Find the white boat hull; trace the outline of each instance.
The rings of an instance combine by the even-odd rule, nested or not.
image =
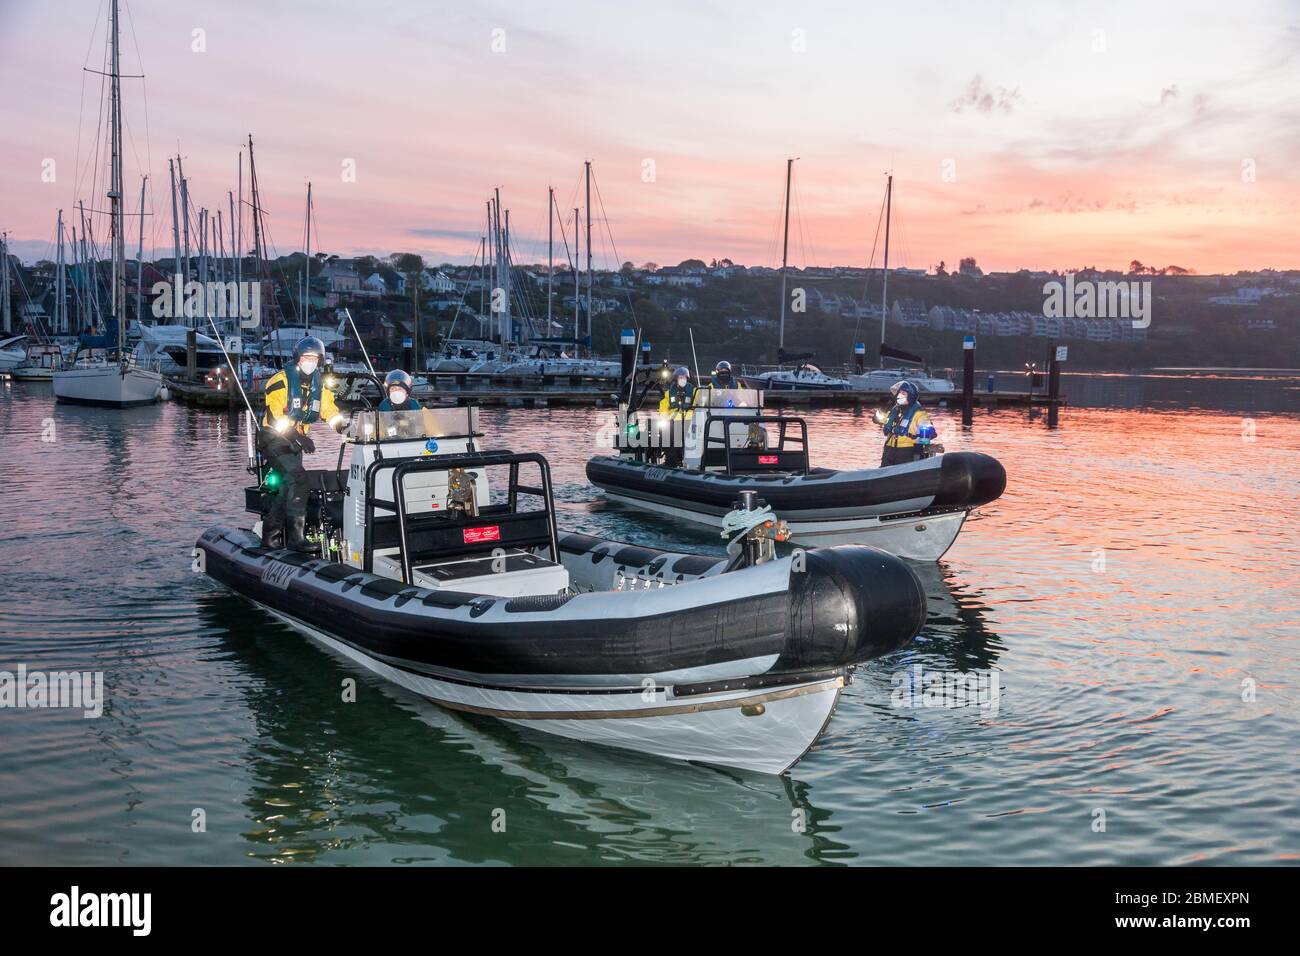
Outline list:
[[[123,370],[116,362],[103,365],[66,369],[53,374],[53,388],[56,400],[63,403],[93,405],[121,408],[149,404],[157,401],[163,378],[160,374],[150,370],[133,367]]]
[[[675,760],[686,760],[770,774],[782,773],[799,760],[821,734],[833,712],[846,680],[840,676],[775,687],[715,692],[674,699],[672,686],[659,685],[647,691],[634,688],[618,693],[537,691],[525,688],[501,689],[449,681],[393,666],[281,612],[259,605],[279,620],[337,654],[396,684],[450,710],[485,715],[561,737],[621,748]]]
[[[968,512],[960,509],[950,513],[899,518],[868,516],[809,521],[788,520],[791,543],[798,546],[817,547],[850,544],[869,545],[910,560],[921,561],[937,561],[948,551],[961,531]],[[635,508],[709,527],[722,528],[723,516],[666,504],[657,501],[623,495],[607,488],[603,490],[607,499]]]

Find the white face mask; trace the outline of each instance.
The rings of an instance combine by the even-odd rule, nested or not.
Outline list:
[[[901,406],[906,405],[908,401],[908,397],[906,393],[900,391],[897,396],[896,399],[897,404]]]
[[[390,402],[395,405],[399,405],[404,404],[407,399],[407,393],[404,389],[394,388],[389,393]]]
[[[319,364],[315,358],[304,358],[299,361],[298,366],[301,373],[309,376],[315,373]]]
[[[687,383],[687,379],[684,377],[677,377],[677,385],[680,387],[685,387]]]

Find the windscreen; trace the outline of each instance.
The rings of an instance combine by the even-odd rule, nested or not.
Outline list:
[[[470,435],[474,427],[473,408],[429,408],[401,411],[358,410],[354,413],[346,434],[350,440],[361,443],[464,437]]]

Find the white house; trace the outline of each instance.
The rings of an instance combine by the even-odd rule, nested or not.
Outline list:
[[[331,292],[357,292],[360,287],[360,280],[354,262],[350,260],[337,260],[327,263],[322,267],[317,277],[326,281]]]

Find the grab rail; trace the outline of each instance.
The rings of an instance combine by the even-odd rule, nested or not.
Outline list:
[[[726,473],[732,475],[736,452],[760,453],[765,451],[778,456],[788,453],[795,455],[798,466],[792,470],[805,475],[809,468],[809,452],[806,420],[800,417],[777,415],[764,415],[749,417],[715,416],[711,415],[706,418],[704,425],[704,446],[701,456],[701,468],[705,467],[709,450],[721,444],[725,450]],[[770,423],[778,425],[778,440],[776,449],[733,448],[730,439],[730,432],[733,425],[743,425],[747,430],[751,425]],[[723,433],[721,437],[711,435],[711,425],[715,420],[723,422]],[[795,426],[799,430],[797,435],[787,434],[787,426]],[[798,443],[798,449],[786,449],[787,440]]]
[[[543,455],[536,453],[515,453],[507,451],[493,451],[473,454],[455,454],[406,460],[394,465],[391,460],[383,463],[392,469],[399,534],[399,553],[404,583],[412,583],[412,567],[407,528],[406,500],[404,478],[412,472],[447,471],[453,468],[467,469],[503,465],[510,465],[510,481],[508,489],[509,514],[501,517],[514,518],[519,493],[532,494],[542,498],[551,560],[557,563],[561,561],[553,502],[553,492],[549,464]],[[366,571],[373,571],[374,479],[379,462],[375,461],[367,471],[366,520],[363,563]],[[532,463],[538,466],[542,484],[540,488],[518,483],[518,470],[521,463]]]

